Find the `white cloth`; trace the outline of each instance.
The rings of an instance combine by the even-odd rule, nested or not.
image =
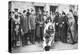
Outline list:
[[[48,44],[46,44],[46,40],[44,36],[43,38],[43,41],[44,39],[43,44],[43,48],[48,45],[51,46],[51,43],[54,43],[55,32],[52,34],[51,35],[51,36],[49,40]],[[54,32],[55,30],[55,23],[50,22],[46,24],[44,30],[44,34],[45,36],[46,30],[48,30],[49,25],[52,25],[54,29]]]

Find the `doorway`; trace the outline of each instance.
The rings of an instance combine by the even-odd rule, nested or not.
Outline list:
[[[35,6],[35,11],[37,16],[38,12],[39,8],[42,12],[43,15],[43,13],[44,7],[42,6]]]

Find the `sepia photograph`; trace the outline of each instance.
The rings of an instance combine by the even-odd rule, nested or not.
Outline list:
[[[64,50],[69,50],[78,49],[78,5],[71,4],[49,3],[34,2],[22,1],[9,1],[8,4],[8,26],[9,26],[8,30],[9,34],[8,39],[9,37],[8,42],[9,40],[8,45],[8,49],[9,47],[8,51],[11,53],[20,53],[35,52],[53,51]]]

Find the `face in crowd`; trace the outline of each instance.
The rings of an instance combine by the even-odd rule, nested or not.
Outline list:
[[[39,8],[38,14],[42,14],[42,12]]]
[[[16,8],[13,10],[16,12],[18,12],[18,9]]]
[[[23,13],[26,13],[26,10],[23,10]]]

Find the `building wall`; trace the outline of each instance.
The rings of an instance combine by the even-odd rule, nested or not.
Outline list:
[[[61,13],[63,11],[67,13],[68,13],[70,8],[71,8],[70,5],[65,4],[67,5],[62,4],[58,4],[48,3],[41,3],[31,2],[19,1],[12,1],[12,6],[11,10],[14,11],[14,8],[18,8],[20,12],[23,12],[23,10],[31,9],[31,8],[35,10],[34,6],[44,6],[44,10],[48,11],[49,13],[50,11],[50,5],[53,6],[51,5],[55,6],[58,6],[57,10],[55,10]],[[75,9],[76,11],[76,8]]]
[[[18,8],[20,12],[24,12],[22,11],[25,10],[33,8],[34,9],[33,5],[31,5],[33,4],[29,2],[25,3],[27,2],[21,2],[23,1],[19,2],[20,1],[16,2],[18,1],[14,2],[16,1],[12,2],[12,11],[14,11],[14,8]]]
[[[56,5],[54,4],[42,3],[29,2],[20,1],[22,2],[18,1],[12,1],[12,9],[10,10],[14,11],[14,8],[18,8],[21,13],[24,9],[25,10],[33,8],[35,10],[34,6],[44,6],[44,9],[49,12],[50,8],[48,7],[51,5]]]

